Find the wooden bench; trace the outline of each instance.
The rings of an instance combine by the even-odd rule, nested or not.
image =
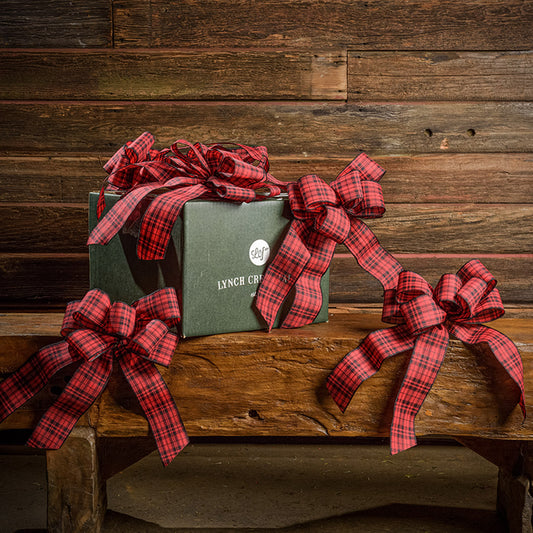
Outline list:
[[[325,390],[325,379],[339,360],[371,331],[384,326],[377,313],[344,306],[330,308],[330,322],[292,330],[239,333],[187,339],[179,344],[170,367],[162,373],[176,401],[190,436],[242,436],[383,437],[388,435],[394,397],[410,354],[402,354],[386,361],[380,371],[361,386],[345,414],[341,414]],[[480,346],[469,348],[453,339],[435,383],[416,419],[417,435],[453,437],[499,467],[498,506],[506,515],[511,532],[530,532],[533,500],[529,489],[533,471],[533,420],[530,416],[524,423],[516,401],[516,391],[506,374],[492,356]],[[49,531],[100,531],[106,509],[106,480],[156,448],[129,385],[116,373],[104,393],[78,424],[60,450],[47,452]],[[62,313],[32,313],[0,313],[0,372],[4,374],[16,369],[38,348],[57,340],[62,318]],[[530,318],[500,318],[493,326],[515,340],[524,362],[526,401],[529,411],[533,413],[533,331]],[[32,428],[63,387],[72,369],[65,369],[33,400],[6,419],[0,426],[0,430]]]

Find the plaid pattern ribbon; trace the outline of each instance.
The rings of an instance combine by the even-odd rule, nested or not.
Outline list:
[[[356,349],[346,355],[328,377],[326,385],[332,397],[343,413],[360,384],[377,372],[385,359],[405,351],[412,350],[410,362],[395,401],[391,431],[391,452],[394,454],[416,445],[414,420],[435,379],[445,355],[450,334],[469,345],[486,343],[496,358],[516,384],[520,393],[519,404],[525,417],[523,369],[519,352],[513,342],[500,332],[480,324],[500,318],[505,312],[496,286],[496,280],[480,261],[472,260],[466,264],[455,274],[444,274],[434,289],[420,276],[414,272],[404,271],[400,273],[396,290],[386,291],[383,313],[383,321],[398,324],[391,328],[378,330],[368,335]]]
[[[289,202],[294,218],[278,252],[266,271],[255,300],[255,304],[270,330],[273,326],[281,306],[293,288],[295,296],[290,309],[281,326],[288,329],[312,323],[322,306],[320,281],[329,266],[337,243],[344,243],[362,267],[381,282],[386,289],[391,288],[402,267],[382,248],[371,230],[359,219],[381,217],[385,210],[381,187],[378,182],[386,171],[362,152],[346,167],[330,185],[315,175],[302,176],[297,182],[288,184]]]
[[[148,420],[157,444],[163,464],[167,465],[188,443],[188,437],[173,399],[155,364],[169,366],[179,337],[170,330],[180,319],[177,297],[174,289],[165,288],[144,297],[130,305],[120,302],[111,303],[108,295],[99,289],[90,290],[82,300],[68,303],[60,335],[65,339],[40,350],[15,372],[0,383],[0,422],[41,390],[56,372],[74,362],[80,363],[64,390],[40,420],[27,444],[36,448],[56,449],[60,447],[76,423],[103,391],[111,375],[114,364],[118,364],[137,398]]]
[[[149,132],[145,132],[135,140],[129,142],[115,153],[103,168],[110,174],[100,194],[97,210],[98,218],[102,215],[105,205],[104,190],[121,191],[126,193],[99,222],[90,235],[87,244],[106,244],[124,227],[130,226],[142,216],[136,254],[140,259],[151,260],[164,258],[173,227],[186,201],[198,198],[236,202],[249,202],[279,195],[287,186],[269,173],[269,164],[266,147],[254,147],[238,144],[228,146],[220,144],[206,145],[179,140],[170,147],[160,151],[152,149],[154,138]]]

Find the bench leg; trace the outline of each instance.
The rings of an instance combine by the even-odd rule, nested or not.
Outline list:
[[[498,510],[506,519],[509,533],[533,533],[533,499],[531,483],[533,476],[533,444],[526,441],[513,441],[497,440],[468,437],[456,438],[461,443],[499,467],[497,495],[497,504]]]
[[[46,452],[48,484],[48,532],[53,533],[97,533],[101,532],[107,504],[105,482],[101,476],[97,450],[97,440],[94,430],[89,427],[73,428],[73,430],[60,449]]]
[[[506,516],[509,533],[533,533],[532,522],[533,498],[530,492],[530,480],[526,475],[522,474],[515,476],[506,470],[500,468],[498,480],[498,494],[497,499],[499,512]]]

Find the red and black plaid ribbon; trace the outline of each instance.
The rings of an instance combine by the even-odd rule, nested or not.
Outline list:
[[[412,349],[410,361],[395,402],[391,431],[391,452],[394,454],[416,445],[414,420],[436,377],[446,352],[450,334],[467,344],[486,343],[496,358],[514,381],[520,393],[519,404],[525,417],[523,369],[519,352],[513,342],[503,334],[480,323],[500,318],[505,312],[496,286],[496,280],[480,261],[472,260],[466,264],[455,274],[444,274],[434,290],[419,274],[407,271],[400,272],[396,290],[386,292],[383,310],[383,321],[399,325],[373,332],[364,339],[358,348],[347,354],[328,377],[327,388],[340,409],[344,412],[360,384],[379,370],[383,361],[387,358]]]
[[[386,290],[392,288],[401,269],[399,263],[382,248],[371,230],[359,219],[381,217],[385,210],[381,187],[378,182],[385,171],[365,154],[361,153],[348,165],[330,185],[315,175],[304,176],[295,183],[289,183],[288,190],[290,205],[294,218],[287,234],[278,252],[266,271],[255,300],[255,305],[271,330],[282,305],[294,286],[295,294],[291,307],[282,324],[286,328],[300,327],[313,321],[321,308],[322,300],[320,281],[329,266],[337,243],[344,243],[362,267],[381,282]]]
[[[186,202],[198,198],[204,198],[242,203],[279,195],[287,186],[269,173],[269,163],[266,148],[262,146],[254,147],[238,144],[225,145],[219,144],[206,145],[179,140],[170,147],[159,151],[152,149],[154,137],[146,131],[139,138],[126,144],[112,157],[104,167],[109,174],[106,186],[102,189],[98,204],[98,218],[102,215],[105,205],[104,190],[122,191],[126,193],[99,222],[89,237],[88,244],[107,244],[123,227],[132,223],[143,212],[136,254],[141,260],[164,259],[172,228]]]
[[[54,374],[62,368],[74,362],[81,363],[56,401],[46,412],[31,435],[27,445],[39,448],[56,449],[60,447],[80,418],[105,389],[114,365],[118,364],[141,405],[154,435],[163,463],[167,464],[188,444],[188,438],[176,406],[164,381],[154,363],[169,366],[179,337],[170,330],[180,319],[177,297],[174,288],[165,288],[144,297],[130,305],[120,302],[111,303],[108,295],[99,289],[90,290],[82,300],[68,303],[61,331],[62,341],[43,348],[0,384],[0,422],[43,388]]]

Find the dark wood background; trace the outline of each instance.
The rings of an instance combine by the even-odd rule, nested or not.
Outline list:
[[[505,306],[524,312],[533,302],[533,121],[533,3],[529,0],[449,0],[285,1],[101,0],[3,0],[0,16],[0,215],[0,304],[1,308],[60,307],[88,290],[87,192],[99,189],[105,176],[102,165],[123,144],[148,129],[156,136],[158,149],[180,138],[204,142],[227,140],[268,146],[274,176],[290,180],[311,172],[331,180],[362,149],[388,170],[382,182],[388,209],[384,217],[369,223],[383,244],[408,268],[416,270],[434,283],[443,272],[454,272],[471,258],[480,258],[498,278]],[[331,302],[338,303],[378,304],[382,296],[379,284],[360,269],[340,245],[332,266]]]

